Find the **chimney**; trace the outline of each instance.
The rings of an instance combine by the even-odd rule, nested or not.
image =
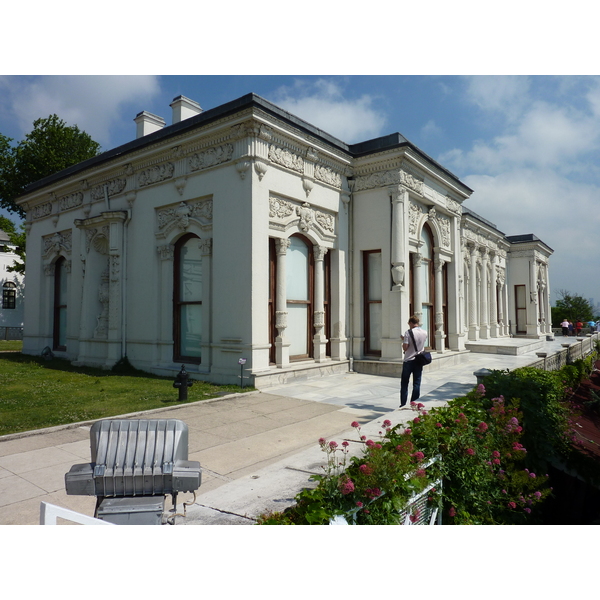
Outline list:
[[[136,135],[136,139],[162,129],[166,124],[163,118],[146,111],[142,111],[136,115],[134,120],[137,126]]]
[[[174,98],[170,105],[172,108],[172,124],[174,124],[201,113],[202,109],[198,103],[184,96],[180,96]]]

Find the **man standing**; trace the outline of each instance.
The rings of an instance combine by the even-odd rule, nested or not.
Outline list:
[[[417,317],[413,316],[408,321],[409,328],[402,337],[403,343],[404,358],[401,382],[400,407],[404,407],[407,403],[409,381],[412,373],[413,379],[413,387],[411,397],[411,402],[416,401],[420,396],[420,389],[423,366],[415,361],[416,354],[423,351],[427,337],[427,333],[420,327],[420,322]]]

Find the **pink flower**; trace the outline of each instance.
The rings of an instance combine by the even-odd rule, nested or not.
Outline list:
[[[516,503],[511,501],[512,502],[509,502],[507,506],[512,509],[515,509],[516,507]]]
[[[330,441],[329,444],[330,448],[334,449],[337,448],[338,445],[337,442],[333,441]]]
[[[487,431],[488,427],[488,425],[484,422],[480,422],[479,426],[478,424],[478,429],[482,432],[483,432]]]
[[[450,517],[454,517],[456,515],[456,511],[454,507],[452,507],[449,509],[449,513],[448,513]]]
[[[420,403],[417,404],[417,409],[419,410],[424,408],[424,404]]]
[[[537,491],[535,493],[534,491],[534,496],[539,499],[542,495],[541,492]]]
[[[342,441],[342,446],[345,447],[349,446],[349,442],[345,441],[343,443]]]
[[[443,427],[442,426],[442,424],[438,422],[435,426],[439,428]]]
[[[354,484],[351,479],[346,478],[346,479],[340,482],[340,491],[343,495],[347,495],[353,492],[354,492],[355,488]]]
[[[535,473],[531,473],[529,474],[530,478],[536,478],[536,474]]]
[[[418,423],[420,422],[420,418],[418,417],[417,417],[414,419],[413,420],[414,423]]]
[[[363,503],[359,501],[357,501],[356,504],[357,507],[361,508],[363,505]]]
[[[477,393],[481,394],[485,394],[485,392],[486,390],[484,385],[483,384],[479,384],[477,387]]]
[[[467,451],[467,454],[472,456],[473,455],[475,454],[475,450],[471,448],[467,448],[466,453]]]
[[[499,458],[501,456],[500,452],[496,451],[493,451],[492,454],[493,457]]]
[[[361,464],[359,467],[359,471],[365,475],[370,475],[373,473],[373,469],[370,465],[366,464]]]
[[[356,421],[354,421],[351,423],[351,427],[356,428],[360,428],[360,426],[358,422]]]
[[[407,434],[411,434],[412,432],[411,428],[407,428],[404,433]]]
[[[383,427],[386,428],[391,427],[391,421],[386,419],[383,423]]]
[[[371,440],[367,440],[366,442],[366,446],[368,447],[372,447],[376,444]]]
[[[524,511],[528,513],[528,514],[531,513],[531,509],[529,508],[524,508]]]
[[[426,476],[426,471],[423,469],[418,469],[415,473],[416,477],[420,478]]]
[[[326,443],[326,439],[321,437],[318,441],[321,446],[324,446]]]
[[[424,459],[424,455],[423,452],[419,451],[418,451],[414,453],[413,456],[418,462],[422,461]]]
[[[496,458],[494,460],[493,458],[493,463],[499,465],[501,461],[499,460],[501,459]]]

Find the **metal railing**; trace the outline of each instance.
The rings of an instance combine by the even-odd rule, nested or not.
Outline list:
[[[23,340],[23,327],[14,327],[0,326],[0,340]]]

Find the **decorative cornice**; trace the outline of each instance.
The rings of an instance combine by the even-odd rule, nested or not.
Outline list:
[[[269,147],[268,157],[271,162],[303,174],[304,171],[304,161],[302,157],[292,153],[288,149],[279,147],[272,144]]]
[[[99,201],[105,199],[105,187],[109,197],[116,195],[122,192],[125,188],[127,183],[125,179],[113,179],[115,180],[108,181],[96,186],[91,190],[90,194],[93,201]]]
[[[83,193],[80,191],[71,194],[60,197],[58,201],[59,210],[63,211],[80,206],[83,202]]]
[[[231,160],[234,152],[234,146],[229,143],[194,154],[188,159],[188,164],[191,171],[197,171],[218,165]]]

